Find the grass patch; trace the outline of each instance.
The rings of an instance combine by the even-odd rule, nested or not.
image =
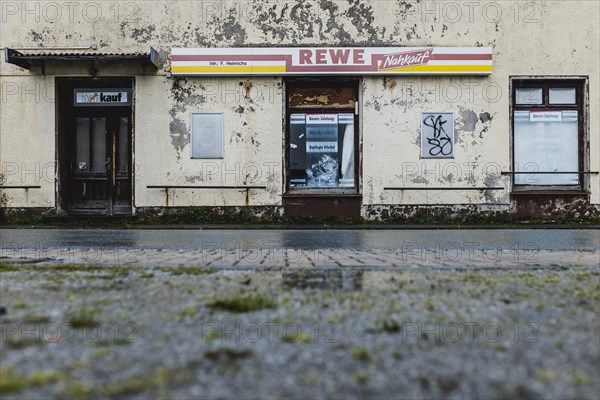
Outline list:
[[[546,283],[557,283],[561,282],[561,281],[560,277],[556,274],[548,274],[550,275],[545,275],[542,279],[543,282]]]
[[[172,396],[169,392],[169,386],[178,387],[185,383],[189,383],[194,381],[197,365],[193,363],[189,363],[183,366],[170,368],[165,367],[158,368],[154,373],[127,378],[116,382],[107,383],[100,386],[90,386],[77,382],[72,382],[64,388],[57,394],[60,399],[76,399],[78,400],[92,398],[126,398],[136,396],[142,393],[148,394],[142,398],[171,398]]]
[[[96,345],[101,346],[120,345],[118,346],[127,345],[138,343],[138,340],[133,338],[129,338],[115,337],[115,338],[103,340],[95,342]]]
[[[99,326],[99,322],[91,316],[81,315],[77,315],[69,317],[68,322],[73,328],[80,329],[90,327],[94,327]]]
[[[11,336],[7,338],[5,342],[8,348],[15,349],[21,349],[33,346],[41,345],[41,344],[45,343],[40,337],[34,336],[30,337],[26,335],[20,335],[22,336],[13,337]]]
[[[234,312],[248,312],[266,309],[271,309],[276,307],[276,302],[269,296],[258,294],[250,294],[246,295],[239,295],[217,299],[209,303],[208,307],[215,309]]]
[[[582,287],[575,290],[575,294],[579,297],[586,300],[591,301],[596,301],[600,300],[600,284],[596,284],[598,285],[591,285],[586,287]]]
[[[24,309],[29,308],[32,306],[28,303],[23,301],[17,301],[13,304],[13,308],[16,309]]]
[[[78,400],[91,398],[94,392],[93,388],[83,383],[79,382],[72,382],[62,389],[59,394],[61,398],[66,399],[76,399]]]
[[[365,348],[360,347],[356,347],[351,350],[351,353],[352,357],[360,361],[369,361],[370,357],[369,351]]]
[[[28,315],[24,317],[23,317],[22,321],[25,323],[38,324],[46,324],[51,322],[51,318],[49,316],[43,315]]]
[[[367,373],[363,372],[357,372],[354,374],[354,378],[355,378],[357,383],[361,385],[367,385],[369,382],[369,377]]]
[[[308,343],[312,341],[313,337],[313,336],[306,332],[300,332],[295,334],[295,335],[290,333],[286,331],[282,337],[282,341],[286,342],[287,343]]]
[[[219,347],[219,348],[207,350],[204,352],[205,357],[211,360],[233,360],[246,358],[252,355],[252,351],[247,349],[238,349],[231,347]]]
[[[394,319],[387,318],[376,322],[375,327],[371,328],[366,331],[369,333],[396,333],[400,332],[402,327],[400,323]]]
[[[59,373],[54,371],[38,370],[32,371],[29,375],[21,376],[16,375],[13,366],[5,369],[0,369],[0,392],[4,394],[12,392],[17,392],[29,387],[40,386],[53,382],[59,379],[60,375]]]
[[[15,272],[19,271],[40,272],[62,272],[66,273],[71,272],[85,272],[89,273],[98,272],[103,272],[112,275],[128,275],[130,271],[142,269],[139,267],[107,266],[86,265],[70,264],[46,265],[22,264],[24,265],[8,264],[0,264],[0,272]]]
[[[95,307],[84,307],[80,309],[70,313],[67,317],[67,321],[73,328],[78,329],[86,328],[91,327],[96,327],[100,325],[100,323],[97,318],[98,309]]]
[[[575,275],[574,278],[577,281],[587,281],[593,278],[593,277],[598,274],[592,274],[591,272],[587,271],[585,272],[581,272]]]
[[[188,317],[188,316],[191,317],[195,316],[198,312],[198,307],[194,305],[191,305],[184,308],[178,312],[178,315],[183,318]]]

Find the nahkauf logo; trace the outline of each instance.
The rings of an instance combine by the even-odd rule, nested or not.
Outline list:
[[[422,50],[381,55],[382,59],[378,68],[380,70],[385,70],[408,67],[427,64],[430,58],[433,49],[426,49]]]
[[[123,102],[127,102],[126,93],[123,99],[123,93],[105,93],[99,92],[101,93],[95,93],[91,94],[83,95],[83,102],[92,103]]]
[[[129,97],[127,91],[76,91],[76,104],[125,104],[129,102]]]

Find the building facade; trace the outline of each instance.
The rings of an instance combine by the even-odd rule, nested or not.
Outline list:
[[[0,42],[4,53],[0,63],[0,160],[9,210],[45,214],[124,215],[153,213],[190,207],[209,207],[219,211],[247,209],[255,213],[358,216],[373,219],[419,214],[450,216],[492,212],[523,217],[552,219],[596,217],[600,214],[600,56],[600,4],[596,1],[210,1],[142,1],[26,2],[1,0]]]

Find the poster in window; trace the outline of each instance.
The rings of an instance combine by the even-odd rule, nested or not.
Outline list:
[[[290,115],[290,187],[355,187],[354,140],[354,115],[350,113],[300,113]]]
[[[454,114],[450,112],[442,112],[438,113],[432,112],[424,112],[421,116],[421,158],[454,158]]]

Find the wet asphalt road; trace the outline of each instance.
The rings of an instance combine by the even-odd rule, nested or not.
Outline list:
[[[256,246],[278,249],[294,249],[303,250],[326,249],[367,251],[386,250],[396,250],[414,246],[422,248],[442,248],[455,247],[491,248],[509,251],[519,249],[557,251],[600,251],[600,229],[518,229],[412,230],[265,230],[214,229],[209,230],[189,229],[166,230],[162,229],[0,229],[0,248],[61,248],[138,249],[203,250],[213,247],[225,248]]]

